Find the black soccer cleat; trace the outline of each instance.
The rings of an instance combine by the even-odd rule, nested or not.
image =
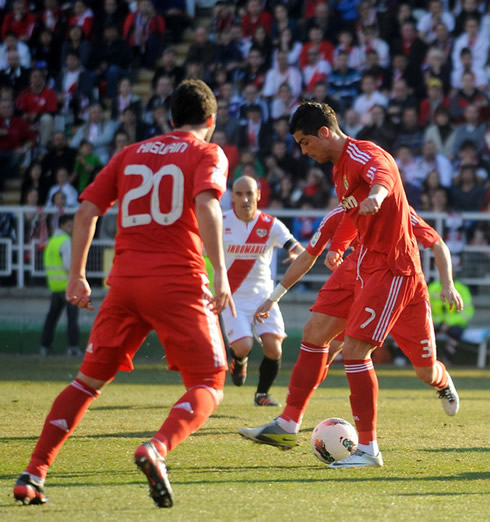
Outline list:
[[[242,359],[238,359],[232,356],[232,359],[230,371],[233,383],[236,386],[242,386],[246,380],[247,374],[248,356]]]
[[[29,473],[23,473],[17,480],[13,488],[13,492],[15,499],[25,505],[34,505],[45,504],[48,500],[45,494],[43,483],[34,481]]]
[[[165,460],[159,453],[152,442],[145,442],[137,448],[134,457],[134,462],[140,470],[144,473],[148,480],[150,496],[158,507],[165,508],[169,508],[173,506],[173,492],[168,477],[168,473]]]

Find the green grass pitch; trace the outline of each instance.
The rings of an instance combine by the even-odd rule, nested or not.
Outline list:
[[[139,357],[133,374],[120,374],[94,403],[77,429],[62,450],[49,474],[46,489],[50,502],[43,506],[20,506],[12,498],[13,483],[26,464],[53,399],[77,372],[79,361],[59,356],[42,360],[36,356],[0,355],[0,520],[11,521],[185,521],[295,521],[299,520],[372,521],[477,521],[490,520],[490,370],[461,368],[450,371],[461,398],[460,413],[455,417],[447,417],[433,391],[418,381],[411,370],[379,367],[380,392],[378,417],[379,439],[385,466],[377,469],[330,470],[313,456],[310,447],[310,434],[315,425],[324,418],[336,416],[351,420],[347,383],[342,366],[336,364],[313,397],[305,416],[297,448],[286,452],[244,440],[237,433],[237,427],[261,425],[279,413],[279,408],[255,408],[252,401],[257,379],[257,365],[253,361],[246,386],[237,389],[227,380],[224,402],[204,427],[172,452],[168,460],[175,499],[174,507],[166,510],[156,508],[149,497],[145,479],[132,462],[133,450],[158,429],[171,406],[183,391],[179,376],[166,370],[162,362]],[[285,365],[272,394],[284,402],[291,365]]]

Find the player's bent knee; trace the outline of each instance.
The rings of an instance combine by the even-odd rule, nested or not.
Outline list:
[[[427,384],[432,384],[436,378],[436,373],[434,369],[434,366],[429,366],[427,367],[415,367],[415,371],[418,378],[423,382]]]
[[[197,373],[181,372],[182,378],[185,386],[187,390],[198,387],[205,388],[214,398],[217,406],[221,403],[224,395],[223,391],[226,377],[226,370],[220,369],[213,372]]]

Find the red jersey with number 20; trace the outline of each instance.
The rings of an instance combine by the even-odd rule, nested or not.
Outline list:
[[[410,221],[408,204],[397,165],[390,154],[371,142],[347,138],[342,154],[333,171],[333,179],[339,201],[357,229],[359,240],[368,252],[362,263],[368,265],[373,263],[387,266],[394,275],[410,275],[422,272],[417,246]],[[389,192],[381,206],[379,212],[373,215],[359,215],[359,204],[368,197],[371,187],[377,184],[383,185]]]
[[[191,133],[174,131],[127,147],[110,161],[81,195],[80,200],[89,200],[105,212],[117,199],[119,203],[118,225],[113,266],[109,279],[120,276],[139,277],[166,277],[170,278],[191,273],[206,273],[202,253],[202,246],[195,211],[195,198],[201,191],[214,190],[220,198],[226,189],[228,162],[224,153],[218,145],[205,142]]]

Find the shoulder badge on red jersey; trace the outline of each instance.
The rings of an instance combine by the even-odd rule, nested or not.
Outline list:
[[[257,236],[263,238],[268,234],[268,230],[264,229],[257,229],[256,232]]]
[[[343,180],[344,186],[347,191],[349,187],[348,179],[347,181],[347,177],[348,176],[344,175]]]

